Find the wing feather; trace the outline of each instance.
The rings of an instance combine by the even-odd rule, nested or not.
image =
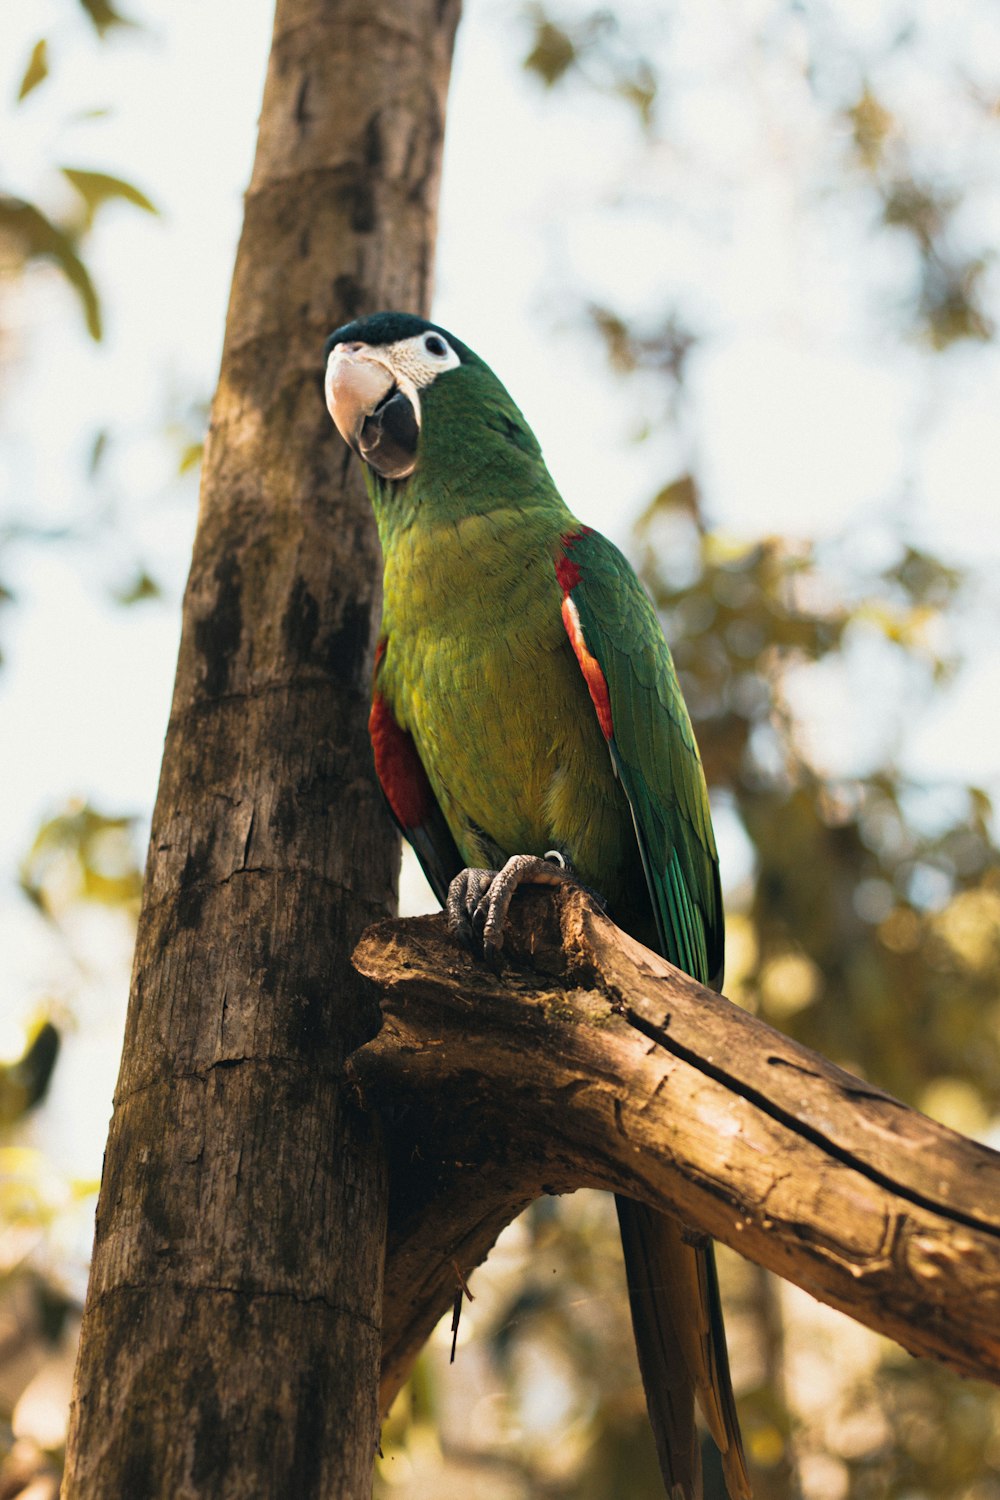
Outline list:
[[[564,593],[563,618],[632,813],[639,851],[664,957],[704,984],[721,985],[724,946],[721,889],[706,785],[696,742],[671,657],[652,604],[622,553],[597,533],[584,529],[564,537],[555,572]],[[677,1221],[619,1196],[617,1202],[639,1361],[662,1471],[672,1497],[701,1494],[700,1460],[692,1410],[694,1393],[721,1454],[731,1500],[750,1500],[751,1493],[731,1383],[712,1243],[690,1245]]]
[[[593,697],[595,688],[581,655],[581,646],[603,677],[610,713],[610,736],[602,719],[612,759],[631,807],[649,891],[665,956],[704,984],[721,984],[724,937],[717,855],[701,761],[670,653],[651,601],[624,556],[600,534],[584,529],[563,538],[564,562],[556,571],[573,614],[564,613],[568,630],[579,629],[574,645]]]
[[[412,736],[398,724],[389,704],[378,690],[378,673],[385,647],[381,642],[376,659],[376,682],[369,721],[376,773],[393,818],[416,854],[426,877],[440,903],[445,904],[450,883],[463,867],[464,863],[432,789]]]

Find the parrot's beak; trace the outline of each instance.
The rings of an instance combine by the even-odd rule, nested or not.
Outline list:
[[[420,421],[418,396],[410,381],[400,378],[378,351],[360,342],[336,344],[329,356],[325,379],[326,403],[340,434],[353,450],[383,478],[398,480],[408,477],[415,467]]]

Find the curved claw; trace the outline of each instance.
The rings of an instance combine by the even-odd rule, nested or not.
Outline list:
[[[514,893],[521,884],[581,884],[563,855],[557,851],[550,851],[545,857],[523,854],[511,856],[500,871],[467,868],[454,878],[449,888],[446,905],[449,929],[471,951],[495,957],[503,946],[503,929]]]
[[[575,880],[562,859],[558,864],[546,858],[523,854],[511,856],[480,898],[475,915],[482,918],[482,940],[484,952],[498,953],[503,944],[503,928],[514,893],[520,885],[528,883],[553,885]]]

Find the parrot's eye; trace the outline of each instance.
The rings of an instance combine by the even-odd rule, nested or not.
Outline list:
[[[424,348],[428,353],[442,359],[448,352],[448,347],[443,339],[437,335],[433,334],[428,334],[424,339]]]

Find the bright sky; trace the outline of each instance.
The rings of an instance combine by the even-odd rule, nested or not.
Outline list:
[[[629,440],[663,405],[651,383],[612,380],[595,341],[580,331],[580,298],[606,299],[626,312],[658,315],[676,300],[705,339],[692,361],[689,406],[710,512],[730,530],[831,535],[899,499],[910,478],[912,532],[964,560],[997,558],[1000,352],[973,347],[942,358],[931,372],[887,335],[885,311],[865,321],[858,282],[891,288],[899,263],[891,245],[872,251],[860,224],[834,202],[807,205],[809,165],[831,151],[825,116],[792,65],[803,49],[799,20],[763,0],[683,6],[657,39],[676,61],[667,143],[648,153],[629,112],[580,94],[548,98],[518,68],[526,43],[514,3],[467,0],[448,126],[436,315],[491,362],[535,425],[561,489],[577,512],[628,546],[631,524],[651,494],[685,462],[676,437]],[[87,255],[106,300],[107,340],[100,348],[87,341],[70,294],[52,273],[32,275],[23,298],[3,308],[2,327],[24,330],[0,386],[2,513],[39,526],[73,525],[108,506],[124,520],[119,541],[12,549],[3,564],[20,602],[2,617],[6,662],[0,675],[0,900],[9,1021],[43,995],[71,991],[91,1022],[70,1046],[61,1088],[71,1107],[53,1149],[73,1172],[97,1171],[105,1123],[79,1130],[73,1099],[111,1096],[122,994],[120,942],[103,928],[90,938],[92,978],[84,985],[8,881],[40,818],[75,792],[107,810],[150,814],[177,650],[178,609],[194,522],[194,483],[175,483],[177,452],[161,438],[164,410],[212,393],[244,188],[249,176],[272,11],[270,0],[175,0],[169,8],[133,0],[128,9],[149,28],[99,45],[70,0],[37,0],[0,14],[0,98],[12,100],[34,40],[49,36],[54,76],[5,121],[4,187],[54,207],[51,162],[116,172],[143,188],[164,210],[158,221],[125,207],[108,210]],[[909,751],[916,771],[996,778],[1000,653],[983,650]],[[941,56],[959,48],[968,77],[1000,55],[1000,28],[970,3],[964,32],[952,7],[927,44]],[[874,711],[834,681],[815,706],[817,732],[843,738],[843,718]],[[167,601],[124,611],[108,600],[143,560],[166,587]],[[843,0],[839,9],[861,35],[892,30],[901,7]],[[977,213],[1000,234],[997,161],[983,147]],[[90,488],[82,475],[95,429],[106,424],[114,433],[102,483]],[[927,71],[926,129],[968,134],[968,119],[948,117]],[[900,106],[912,107],[919,76],[897,79]],[[648,19],[652,8],[638,0],[620,10]],[[79,118],[102,105],[107,117]]]

